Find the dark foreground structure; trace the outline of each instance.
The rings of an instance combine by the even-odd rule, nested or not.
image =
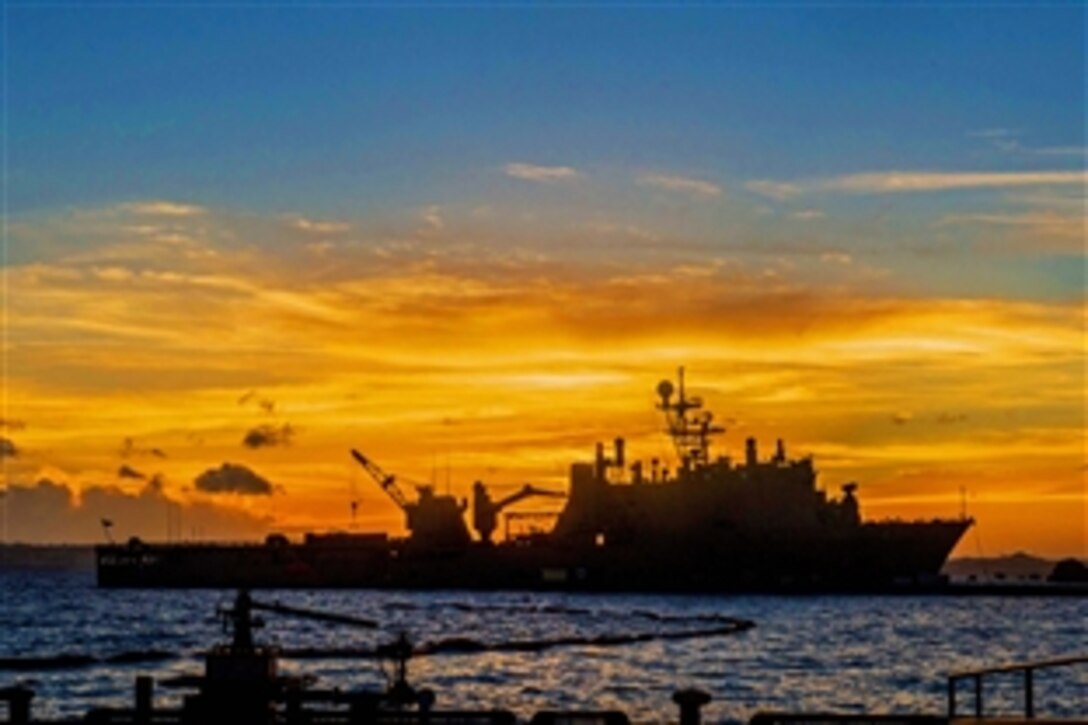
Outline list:
[[[244,590],[238,593],[233,606],[219,611],[232,635],[230,642],[214,647],[204,655],[204,674],[195,676],[177,676],[159,684],[184,690],[180,706],[156,707],[153,678],[143,676],[136,679],[134,705],[130,708],[95,708],[76,720],[42,721],[32,719],[33,691],[23,686],[0,687],[0,715],[6,708],[7,723],[86,723],[102,725],[198,725],[222,723],[233,725],[455,725],[515,725],[522,721],[513,711],[500,707],[472,710],[447,710],[438,705],[442,693],[413,686],[407,677],[410,657],[429,654],[415,648],[404,634],[373,652],[383,662],[388,684],[384,690],[319,689],[306,677],[283,675],[279,670],[279,649],[256,643],[253,630],[262,624],[254,615],[255,610],[358,627],[376,628],[379,624],[366,619],[256,601]],[[1034,677],[1038,670],[1088,664],[1088,656],[950,674],[948,678],[948,706],[945,714],[858,714],[762,712],[750,718],[750,725],[869,723],[883,725],[914,725],[946,723],[1065,723],[1086,721],[1036,719]],[[1020,675],[1023,680],[1023,720],[1008,717],[1010,712],[988,720],[982,680],[989,675]],[[628,725],[630,719],[622,710],[573,709],[537,711],[528,721],[530,725]],[[699,725],[703,719],[701,710],[711,699],[710,694],[694,688],[674,692],[679,725]],[[956,707],[960,682],[971,681],[974,706],[966,715]],[[744,620],[731,620],[732,627],[718,631],[714,636],[738,635],[755,625]]]
[[[812,458],[790,459],[781,440],[770,457],[760,458],[755,439],[748,438],[742,460],[711,456],[711,439],[724,431],[696,397],[686,394],[682,369],[677,387],[665,380],[656,389],[679,464],[671,471],[657,460],[626,462],[625,441],[617,437],[610,452],[598,442],[594,462],[572,464],[566,502],[551,531],[491,541],[500,511],[525,497],[558,495],[530,486],[505,499],[493,501],[482,482],[474,486],[472,519],[475,539],[465,522],[466,503],[422,485],[410,500],[391,476],[356,450],[351,453],[405,513],[409,537],[394,540],[383,534],[310,534],[299,544],[275,534],[263,544],[149,544],[140,541],[97,547],[98,585],[106,587],[330,587],[507,590],[564,590],[602,592],[845,592],[928,591],[941,588],[940,568],[972,520],[862,521],[854,482],[842,486],[841,496],[832,498],[818,488]]]

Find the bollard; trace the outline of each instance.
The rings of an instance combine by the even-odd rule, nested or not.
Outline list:
[[[135,678],[135,722],[139,725],[146,725],[151,722],[153,706],[152,705],[153,680],[150,676],[142,675]]]
[[[701,708],[711,700],[711,695],[694,687],[674,692],[672,699],[680,707],[680,725],[699,725],[701,721]]]
[[[15,725],[24,725],[30,722],[30,705],[34,695],[33,691],[20,685],[2,690],[2,696],[8,703],[9,722]]]

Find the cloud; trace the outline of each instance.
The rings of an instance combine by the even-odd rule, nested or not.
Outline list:
[[[8,487],[4,504],[7,508],[8,541],[31,543],[89,543],[103,541],[102,519],[112,520],[114,533],[121,541],[133,536],[148,540],[165,538],[167,520],[163,513],[172,509],[177,533],[196,530],[204,538],[229,540],[256,539],[267,533],[269,522],[246,512],[209,501],[184,501],[167,496],[161,483],[150,482],[137,492],[127,492],[115,486],[90,485],[78,494],[70,485],[47,478],[39,478],[35,484],[13,484]]]
[[[823,211],[818,209],[805,209],[794,212],[790,214],[791,218],[807,221],[825,218],[827,214]]]
[[[4,429],[14,431],[24,430],[27,426],[26,422],[22,420],[12,419],[6,419],[0,418],[0,429]]]
[[[686,193],[699,197],[716,197],[721,195],[722,191],[721,187],[713,183],[699,179],[674,175],[649,173],[640,175],[637,179],[637,183],[647,186],[652,186],[668,190]]]
[[[335,221],[319,220],[314,220],[301,217],[295,217],[291,219],[290,224],[293,228],[307,233],[316,234],[332,234],[341,233],[349,231],[351,227],[348,223]]]
[[[160,200],[132,202],[120,205],[123,210],[131,213],[143,215],[173,217],[190,217],[206,214],[207,210],[203,207],[196,205]]]
[[[436,205],[432,205],[423,210],[421,217],[426,224],[429,231],[436,232],[442,231],[445,227],[445,223],[441,211],[441,207]]]
[[[1083,157],[1088,156],[1088,146],[1071,146],[1060,146],[1038,147],[1030,149],[1031,153],[1043,156],[1070,156]]]
[[[238,406],[245,406],[252,402],[264,412],[271,415],[275,410],[276,404],[274,400],[263,397],[259,397],[258,391],[254,390],[249,390],[240,397],[237,401]]]
[[[117,472],[117,477],[122,478],[135,479],[142,480],[147,478],[147,475],[125,464],[120,466]]]
[[[1023,234],[1024,251],[1031,252],[1050,251],[1067,252],[1073,254],[1084,253],[1088,217],[1084,213],[1074,214],[1044,210],[1021,213],[995,213],[947,214],[937,222],[938,226],[977,225],[1004,228],[1015,234]]]
[[[745,185],[745,188],[754,193],[780,201],[786,201],[802,193],[802,189],[798,184],[787,182],[780,182],[765,180],[748,181]]]
[[[509,163],[504,168],[505,173],[509,176],[529,181],[549,183],[573,180],[581,176],[577,170],[568,166],[544,166],[525,163]]]
[[[905,425],[913,419],[913,415],[908,412],[901,411],[892,415],[891,419],[894,424],[900,426]]]
[[[288,423],[281,426],[261,425],[249,430],[244,437],[242,443],[247,447],[255,449],[263,447],[271,447],[281,445],[289,445],[294,435],[294,429]]]
[[[953,424],[965,422],[968,418],[967,414],[961,413],[942,412],[937,415],[935,420],[939,424]]]
[[[1020,132],[1016,129],[1000,128],[989,128],[970,131],[966,134],[970,137],[988,139],[999,138],[1006,138],[1018,136]]]
[[[120,454],[122,458],[128,458],[134,456],[149,456],[161,459],[167,458],[166,454],[162,449],[155,447],[150,448],[138,446],[133,437],[127,437],[123,439]]]
[[[6,437],[0,437],[0,459],[13,458],[17,458],[20,452],[12,440]]]
[[[1021,134],[1018,130],[999,128],[994,128],[968,132],[969,136],[985,140],[996,149],[1004,153],[1026,156],[1061,157],[1084,157],[1088,152],[1088,147],[1081,145],[1061,145],[1039,146],[1027,145],[1020,141]]]
[[[625,237],[640,242],[653,243],[661,241],[662,237],[657,233],[634,224],[617,223],[606,221],[586,223],[585,228],[592,233],[612,236]]]
[[[750,181],[745,185],[750,191],[779,200],[786,200],[807,193],[833,192],[852,194],[884,194],[930,192],[973,189],[1082,185],[1088,182],[1088,172],[1080,171],[986,172],[952,172],[889,171],[885,172],[860,173],[819,179],[785,182],[765,180]]]
[[[853,259],[851,255],[841,252],[825,252],[820,255],[820,261],[830,264],[849,265],[853,263]]]
[[[207,493],[216,494],[227,493],[241,495],[271,495],[273,491],[272,484],[262,477],[243,465],[230,463],[224,463],[217,469],[208,469],[195,478],[194,483],[197,490]]]

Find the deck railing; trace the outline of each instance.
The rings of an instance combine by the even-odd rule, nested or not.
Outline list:
[[[1022,673],[1024,713],[1025,719],[1033,719],[1036,713],[1034,691],[1034,673],[1038,670],[1088,664],[1088,654],[1069,657],[963,671],[949,674],[947,683],[949,720],[957,716],[957,685],[964,680],[973,681],[974,705],[974,718],[981,718],[984,713],[984,678],[991,675]]]

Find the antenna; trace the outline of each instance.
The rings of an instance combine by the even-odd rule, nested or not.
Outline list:
[[[446,454],[446,495],[450,495],[451,485],[451,470],[450,453],[447,447]]]
[[[680,461],[680,470],[686,471],[709,464],[710,441],[713,436],[725,431],[724,427],[713,424],[713,413],[702,410],[703,400],[698,396],[688,397],[685,390],[684,367],[679,367],[678,372],[678,384],[676,389],[669,380],[662,380],[657,387],[657,393],[660,399],[657,408],[665,413],[669,434],[672,438]],[[677,393],[677,398],[673,400],[673,393]]]

